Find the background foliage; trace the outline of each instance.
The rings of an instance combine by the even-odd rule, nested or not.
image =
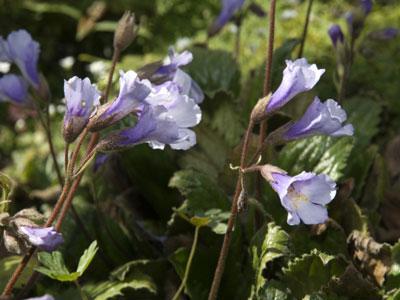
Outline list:
[[[0,1],[0,34],[4,36],[13,30],[25,27],[41,45],[40,68],[48,80],[53,96],[52,123],[59,160],[63,161],[63,145],[60,130],[63,113],[62,90],[63,80],[74,75],[91,77],[104,87],[112,53],[112,37],[116,22],[125,9],[134,11],[141,26],[137,39],[127,50],[116,68],[135,70],[147,63],[165,57],[168,46],[173,45],[179,50],[190,48],[195,60],[186,69],[205,91],[206,99],[202,105],[203,120],[196,129],[198,145],[188,152],[156,151],[144,145],[113,155],[100,170],[86,175],[73,204],[87,231],[82,231],[71,213],[63,228],[65,243],[56,257],[40,257],[43,266],[51,259],[63,259],[69,271],[76,268],[79,258],[93,240],[97,240],[99,249],[87,272],[78,275],[80,284],[90,299],[170,299],[179,286],[192,244],[195,226],[201,226],[198,245],[185,291],[189,299],[206,299],[226,226],[236,173],[229,169],[229,163],[238,164],[240,144],[251,108],[261,96],[267,33],[267,19],[247,11],[242,25],[241,52],[236,61],[232,56],[235,40],[235,26],[229,23],[219,35],[206,42],[207,29],[219,11],[220,3],[216,0],[114,0],[105,1],[105,14],[91,28],[86,21],[93,1]],[[390,40],[376,39],[370,32],[387,27],[400,27],[400,6],[397,0],[375,1],[358,44],[347,96],[343,104],[356,131],[354,138],[315,137],[288,144],[282,148],[270,149],[264,155],[291,174],[306,170],[326,173],[339,182],[339,193],[329,208],[330,220],[324,225],[289,227],[286,223],[286,214],[277,197],[265,183],[261,197],[250,194],[248,210],[241,214],[236,227],[220,292],[220,299],[400,299],[400,202],[400,159],[399,155],[400,103],[400,37]],[[47,214],[60,192],[43,132],[32,114],[2,103],[0,111],[0,168],[12,179],[11,212],[33,206]],[[327,71],[314,91],[301,96],[270,121],[271,131],[291,117],[298,117],[316,93],[321,99],[336,98],[337,94],[333,80],[335,57],[327,32],[331,23],[338,22],[345,28],[343,14],[355,4],[339,0],[315,1],[304,55]],[[307,3],[296,0],[280,0],[277,12],[276,48],[273,69],[273,87],[280,83],[285,58],[296,58]],[[74,285],[45,277],[36,286],[31,295],[53,294],[57,299],[79,299],[79,291]],[[0,260],[0,289],[20,258],[11,257]],[[265,11],[269,1],[255,0]]]

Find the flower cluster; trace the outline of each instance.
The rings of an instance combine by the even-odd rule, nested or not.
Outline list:
[[[199,105],[204,99],[204,94],[194,80],[179,67],[189,64],[193,58],[191,53],[187,51],[177,55],[171,48],[168,58],[155,71],[148,79],[141,79],[135,71],[120,72],[120,88],[118,96],[112,101],[103,105],[99,105],[100,95],[95,86],[91,84],[88,78],[82,80],[76,77],[65,82],[65,96],[67,109],[64,121],[64,137],[67,142],[73,142],[85,127],[92,132],[100,131],[131,115],[137,116],[137,121],[135,126],[112,132],[98,143],[96,148],[97,152],[110,152],[134,146],[138,144],[147,143],[154,149],[163,149],[167,143],[172,149],[187,150],[196,144],[196,135],[190,128],[195,126],[201,121],[201,111]]]
[[[30,99],[28,91],[29,84],[36,90],[39,91],[41,82],[37,66],[40,49],[39,44],[35,41],[32,38],[28,32],[24,30],[16,30],[18,31],[11,32],[6,39],[0,36],[0,62],[16,63],[22,75],[7,74],[0,78],[0,101],[9,101],[19,105],[28,104]]]
[[[309,172],[303,172],[295,176],[290,176],[284,171],[275,166],[265,165],[257,168],[272,187],[278,194],[282,205],[288,212],[287,224],[296,225],[301,221],[306,224],[315,224],[324,223],[328,217],[326,206],[336,195],[336,183],[325,174],[317,174]],[[337,102],[331,99],[321,103],[320,98],[316,97],[302,117],[298,120],[287,124],[270,134],[275,139],[285,142],[315,135],[324,135],[336,137],[341,136],[352,136],[354,130],[352,124],[344,124],[347,118],[346,113]],[[270,97],[265,109],[265,114],[271,114],[286,104],[298,94],[312,89],[316,84],[324,72],[323,68],[319,70],[315,64],[309,65],[306,59],[302,58],[294,61],[286,61],[287,66],[284,71],[282,82],[278,88]]]

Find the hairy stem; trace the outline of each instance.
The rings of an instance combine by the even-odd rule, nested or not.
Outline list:
[[[265,72],[264,82],[263,97],[267,96],[271,91],[271,80],[273,57],[274,44],[275,30],[275,18],[276,4],[276,0],[271,0],[270,3],[269,11],[268,15],[269,19],[269,28],[268,45],[267,50]],[[267,129],[267,120],[263,120],[260,125],[259,133],[258,148],[262,149],[261,148],[266,137]],[[260,198],[261,194],[261,187],[262,183],[261,176],[256,176],[256,189],[257,197]]]
[[[306,18],[304,24],[303,30],[300,47],[299,49],[298,58],[301,58],[303,55],[304,47],[308,30],[308,28],[311,12],[312,8],[313,0],[309,0],[306,14]]]
[[[82,146],[84,140],[88,134],[88,130],[85,128],[81,134],[71,158],[68,164],[66,178],[61,194],[50,216],[45,225],[46,228],[51,225],[57,217],[58,213],[62,206],[62,211],[56,225],[56,229],[59,230],[69,208],[71,206],[74,195],[79,185],[84,172],[78,175],[71,186],[70,174],[73,174],[74,167],[79,154],[80,147]],[[2,293],[3,296],[11,295],[14,286],[20,276],[36,250],[36,247],[32,247],[30,251],[22,260],[13,273]],[[120,50],[114,50],[113,59],[105,94],[104,101],[107,101],[109,92],[111,87],[112,79],[116,64],[120,55]],[[90,153],[94,148],[98,141],[99,136],[98,133],[93,133],[87,147],[87,153]],[[34,272],[28,282],[32,286],[39,277]]]
[[[173,300],[178,300],[180,295],[185,287],[189,274],[192,262],[197,246],[200,227],[201,226],[196,226],[195,229],[194,238],[192,246],[187,263],[185,269],[184,277],[183,278],[181,284],[172,299]]]
[[[224,238],[223,244],[221,249],[211,288],[209,293],[208,300],[215,300],[217,297],[220,284],[224,270],[231,240],[232,236],[233,229],[236,219],[238,211],[238,202],[241,191],[241,181],[242,173],[239,173],[236,186],[235,193],[233,199],[231,209],[231,213],[228,222],[226,232]],[[246,131],[242,148],[240,163],[240,167],[242,170],[245,166],[246,157],[248,152],[248,148],[251,134],[254,127],[254,124],[252,120],[250,120]]]
[[[108,80],[105,93],[104,96],[104,102],[105,104],[108,100],[109,93],[111,88],[113,76],[115,68],[120,56],[120,50],[114,48],[113,56],[112,59],[112,63],[108,78]]]

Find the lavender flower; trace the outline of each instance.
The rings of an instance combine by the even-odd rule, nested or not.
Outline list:
[[[14,103],[19,105],[23,105],[29,103],[28,87],[28,83],[20,76],[15,75],[11,74],[7,74],[0,78],[0,101],[6,101]]]
[[[48,294],[46,294],[40,297],[36,297],[24,299],[27,300],[54,300],[54,297]]]
[[[372,7],[373,5],[371,0],[361,0],[360,3],[363,10],[366,15],[370,13],[372,9]]]
[[[373,38],[373,39],[382,40],[390,40],[396,38],[399,34],[400,30],[396,28],[390,27],[382,29],[370,33],[369,36]]]
[[[115,123],[134,111],[137,111],[141,109],[144,103],[144,99],[151,93],[151,83],[147,80],[140,80],[136,73],[133,71],[129,71],[126,73],[120,70],[120,89],[118,97],[110,104],[106,104],[99,108],[98,112],[89,125],[90,130],[95,131],[100,130]]]
[[[193,56],[191,52],[187,51],[183,51],[182,53],[176,53],[174,49],[172,47],[168,49],[168,56],[161,67],[158,68],[154,75],[155,76],[166,76],[167,80],[171,80],[175,75],[175,73],[179,68],[188,64],[193,60]]]
[[[20,226],[19,231],[26,236],[31,244],[37,247],[41,250],[49,252],[54,251],[58,246],[64,242],[62,235],[59,233],[52,227],[43,228],[27,226]]]
[[[335,100],[329,99],[323,104],[317,96],[314,100],[308,108],[302,118],[289,127],[287,131],[284,134],[284,140],[292,140],[302,138],[313,135],[318,135],[316,134],[334,136],[334,137],[347,135],[349,136],[353,135],[354,131],[352,124],[343,125],[347,118],[346,113]]]
[[[9,49],[7,41],[3,39],[4,38],[0,36],[0,62],[12,62],[12,59],[9,52]]]
[[[4,40],[1,42],[0,51],[3,51],[0,54],[0,58],[6,58],[7,61],[13,61],[19,68],[24,77],[25,77],[34,88],[39,88],[40,81],[38,72],[37,65],[40,49],[39,44],[33,40],[31,36],[27,31],[23,30],[19,30],[13,32],[8,35],[7,40],[7,45],[4,44]]]
[[[271,172],[267,178],[262,172],[260,173],[268,180],[272,187],[279,195],[281,203],[288,212],[287,224],[292,225],[298,225],[301,221],[306,224],[320,224],[326,222],[328,215],[325,205],[332,201],[336,194],[336,184],[327,175],[323,174],[316,175],[315,173],[303,172],[293,177],[292,177],[280,172]]]
[[[209,36],[212,36],[218,33],[224,26],[232,17],[243,5],[244,4],[244,0],[222,0],[222,9],[219,15],[210,28],[208,32]]]
[[[287,66],[283,72],[283,78],[281,83],[277,90],[273,93],[267,105],[266,112],[270,113],[282,107],[294,97],[298,94],[312,89],[319,80],[322,75],[325,71],[324,69],[318,69],[316,64],[310,65],[305,58],[301,58],[294,61],[286,60],[286,64]]]
[[[67,81],[64,81],[64,91],[66,102],[66,111],[64,119],[64,129],[63,131],[64,139],[69,143],[73,142],[82,131],[88,122],[89,118],[93,111],[95,106],[99,105],[100,94],[95,85],[92,85],[89,78],[81,79],[75,76]]]
[[[164,149],[165,144],[169,144],[172,149],[181,150],[187,150],[196,144],[196,137],[194,132],[188,128],[195,126],[200,122],[201,116],[201,112],[199,107],[193,100],[186,96],[163,88],[162,90],[155,94],[148,97],[145,101],[148,103],[140,114],[137,124],[134,127],[123,130],[113,134],[101,141],[97,149],[101,152],[106,152],[131,147],[138,144],[147,143],[154,149]]]
[[[344,41],[344,36],[342,31],[339,25],[335,24],[329,28],[328,33],[331,39],[334,46],[335,47],[336,47],[338,42],[339,42],[342,44]]]

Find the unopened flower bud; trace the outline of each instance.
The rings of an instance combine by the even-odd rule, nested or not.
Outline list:
[[[258,100],[251,113],[251,120],[255,123],[257,123],[264,119],[267,114],[266,109],[271,97],[271,94],[268,95]]]
[[[268,164],[266,164],[260,167],[260,172],[262,176],[263,177],[269,182],[273,182],[275,181],[273,175],[271,174],[275,173],[282,174],[287,174],[287,172],[283,170],[278,167]]]
[[[119,21],[114,35],[114,39],[113,46],[114,44],[114,49],[119,49],[117,50],[122,51],[125,49],[132,43],[136,36],[136,32],[137,32],[135,24],[135,18],[133,12],[132,14],[128,11],[126,11]]]

